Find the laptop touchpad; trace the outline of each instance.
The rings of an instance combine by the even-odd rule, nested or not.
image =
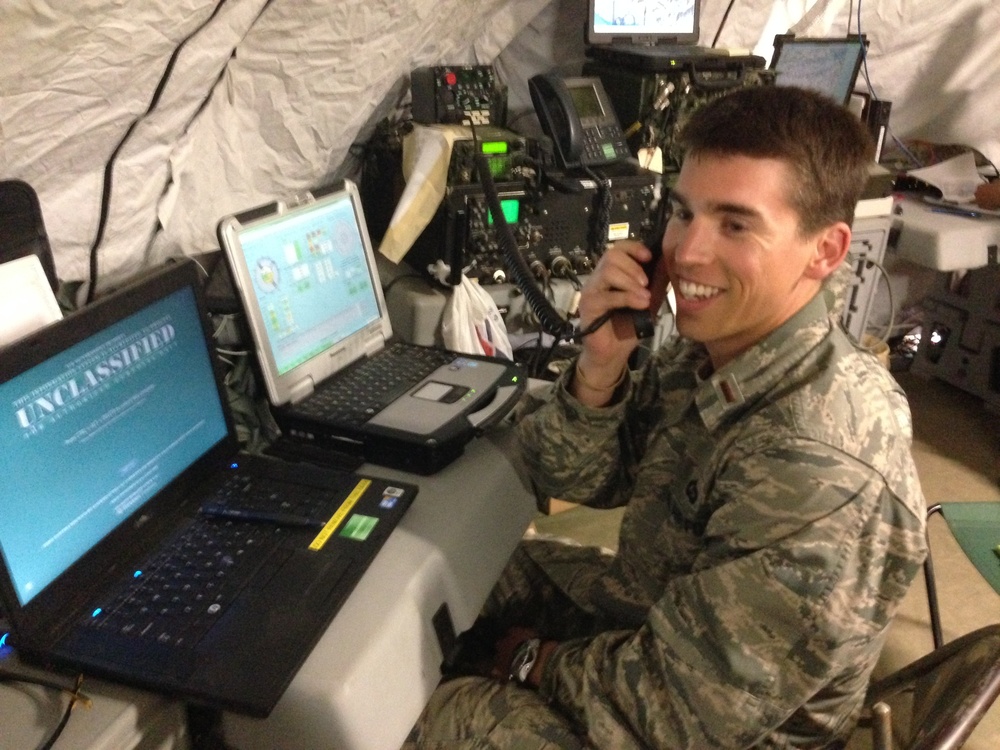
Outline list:
[[[306,599],[319,602],[325,601],[339,583],[353,563],[349,556],[332,556],[308,550],[296,550],[282,566],[267,585],[267,598],[272,601],[287,599],[301,604]]]
[[[470,389],[464,386],[448,384],[435,381],[428,381],[411,394],[414,397],[444,403],[454,403],[462,398]]]

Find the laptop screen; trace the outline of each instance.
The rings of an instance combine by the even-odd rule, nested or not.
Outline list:
[[[392,333],[358,191],[354,183],[347,180],[296,198],[291,208],[281,201],[221,219],[217,232],[256,343],[260,370],[272,405],[290,404],[311,393],[316,386],[357,359],[380,349]]]
[[[586,39],[589,44],[606,44],[616,40],[650,44],[661,42],[696,44],[699,36],[699,26],[700,0],[589,0],[589,12]]]
[[[284,374],[379,319],[380,311],[373,278],[370,273],[363,242],[350,197],[345,192],[328,201],[318,202],[292,212],[274,217],[240,232],[239,241],[263,319],[265,329],[278,374]]]
[[[796,38],[790,35],[778,35],[775,39],[771,68],[775,73],[775,84],[782,86],[795,86],[812,90],[828,96],[841,104],[846,104],[850,99],[863,57],[863,49],[866,41],[863,35],[844,38]]]
[[[137,511],[160,490],[229,434],[194,291],[187,285],[0,384],[3,419],[0,425],[0,547],[22,606],[28,602],[85,553]]]

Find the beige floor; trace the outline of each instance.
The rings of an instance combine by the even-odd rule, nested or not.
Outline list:
[[[903,373],[896,376],[909,396],[914,420],[914,453],[927,504],[951,501],[979,501],[1000,500],[1000,415],[984,408],[980,400],[941,381]],[[945,641],[985,625],[1000,622],[1000,598],[964,556],[940,515],[930,521],[930,541],[934,561]],[[895,669],[932,650],[925,586],[922,578],[916,581],[897,616],[878,671]],[[578,507],[538,519],[535,525],[539,532],[567,536],[586,543],[614,547],[620,515],[619,511],[596,511]],[[965,746],[967,750],[995,750],[1000,747],[1000,701],[990,711]]]

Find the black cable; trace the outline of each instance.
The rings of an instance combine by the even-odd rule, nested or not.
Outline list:
[[[41,675],[37,676],[31,676],[12,671],[5,669],[0,669],[0,683],[7,682],[19,682],[36,685],[60,691],[71,691],[72,687],[56,678],[52,678]]]
[[[14,672],[4,669],[0,669],[0,682],[12,681],[36,685],[64,692],[69,693],[69,701],[56,727],[47,739],[39,746],[38,750],[50,750],[61,735],[69,721],[70,715],[77,702],[81,700],[90,702],[80,691],[83,680],[83,674],[77,675],[73,685],[69,686],[55,679],[43,675],[35,676]]]
[[[70,695],[69,701],[59,723],[47,741],[40,746],[39,750],[50,750],[61,735],[67,724],[73,709],[80,697],[80,689],[83,679],[83,675],[78,675],[75,686]]]
[[[598,206],[591,225],[588,239],[591,247],[592,254],[596,256],[602,255],[606,248],[613,197],[611,180],[589,167],[585,167],[586,174],[597,184],[597,196]]]
[[[86,299],[86,303],[92,302],[95,296],[98,278],[98,250],[103,240],[109,218],[113,184],[113,172],[115,164],[122,150],[132,135],[139,123],[155,109],[166,87],[181,52],[190,40],[207,26],[219,13],[228,0],[219,0],[209,16],[190,33],[175,47],[147,108],[143,114],[133,120],[109,157],[104,167],[100,214],[95,238],[89,250],[89,281]],[[253,23],[273,1],[267,0],[261,8]],[[202,111],[207,103],[207,97],[195,113]]]
[[[543,350],[544,338],[544,332],[539,331],[537,342],[532,353],[531,364],[529,371],[530,375],[537,378],[541,375],[541,362],[542,364],[541,354]]]
[[[495,184],[485,159],[479,151],[475,148],[474,157],[488,207],[494,219],[494,225],[499,233],[497,237],[509,274],[524,296],[527,303],[538,319],[544,331],[560,339],[570,339],[574,334],[574,326],[557,312],[536,283],[526,261],[518,249],[516,239],[504,215]]]
[[[868,91],[871,97],[877,100],[879,98],[873,88],[869,74],[867,60],[867,48],[862,30],[861,19],[861,15],[862,1],[858,0],[857,9],[857,18],[858,26],[857,35],[861,45],[863,73]]]
[[[219,0],[212,13],[175,48],[168,61],[167,66],[158,83],[151,100],[144,113],[133,120],[113,150],[104,168],[101,204],[97,231],[89,252],[89,281],[86,302],[91,303],[95,297],[98,275],[98,249],[103,240],[109,216],[114,166],[121,151],[139,123],[155,109],[171,75],[180,53],[189,40],[206,26],[219,12],[227,0]]]
[[[606,312],[591,322],[591,324],[575,333],[572,340],[578,342],[587,336],[595,332],[611,319],[615,312],[620,310],[613,309]]]
[[[858,26],[857,31],[857,35],[861,44],[862,56],[862,68],[866,86],[870,99],[880,100],[874,89],[871,82],[868,67],[868,60],[867,55],[868,51],[863,32],[861,20],[862,4],[862,0],[858,0],[856,17]],[[924,166],[920,160],[889,128],[887,134],[901,151],[910,159],[912,164],[916,167],[920,167]]]
[[[735,0],[730,0],[730,1],[724,13],[714,38],[710,47],[715,48],[724,27],[727,21],[730,12],[735,4]]]

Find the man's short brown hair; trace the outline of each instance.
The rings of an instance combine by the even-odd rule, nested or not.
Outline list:
[[[799,88],[778,86],[744,87],[712,101],[695,111],[683,126],[677,141],[687,157],[707,154],[734,155],[776,159],[787,163],[796,177],[788,199],[800,216],[800,233],[807,235],[838,221],[853,222],[855,207],[862,193],[874,155],[874,146],[867,130],[852,113],[826,96]]]

